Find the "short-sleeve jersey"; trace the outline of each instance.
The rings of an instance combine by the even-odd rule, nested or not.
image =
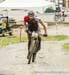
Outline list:
[[[37,31],[39,27],[39,25],[38,24],[40,19],[38,17],[34,17],[31,21],[28,16],[25,16],[24,19],[24,21],[28,23],[28,29],[31,31]]]

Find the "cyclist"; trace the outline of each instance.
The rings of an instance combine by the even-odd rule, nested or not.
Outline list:
[[[44,36],[47,36],[47,29],[44,24],[42,21],[40,21],[42,20],[37,17],[35,17],[35,13],[33,11],[29,11],[27,16],[24,17],[24,24],[26,28],[29,28],[27,29],[31,32],[35,31],[39,31],[39,22],[43,27],[45,32]],[[29,51],[31,40],[31,34],[28,33],[28,53],[29,55]],[[41,39],[39,35],[38,39],[39,41],[39,45],[38,50],[42,49],[41,48]],[[28,56],[27,57],[28,59]]]
[[[3,32],[4,31],[6,31],[6,20],[3,20],[2,25]]]
[[[6,29],[7,23],[6,25],[6,20],[3,20],[2,23],[2,36],[5,36]]]

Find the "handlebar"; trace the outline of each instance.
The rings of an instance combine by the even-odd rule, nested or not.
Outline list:
[[[49,35],[45,34],[37,33],[41,36],[46,37]],[[28,30],[25,30],[25,32],[30,34],[33,33]]]

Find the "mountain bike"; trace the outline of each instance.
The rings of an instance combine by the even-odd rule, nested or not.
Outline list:
[[[39,42],[38,37],[42,35],[38,32],[33,31],[31,34],[31,42],[29,51],[28,56],[28,63],[29,65],[31,61],[34,62],[36,58],[36,55],[39,50],[38,48],[39,46]],[[43,35],[41,36],[45,36],[47,35]]]

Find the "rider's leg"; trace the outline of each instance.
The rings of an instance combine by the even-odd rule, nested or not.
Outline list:
[[[30,45],[31,41],[29,39],[28,42],[28,52],[30,48]]]
[[[31,36],[32,35],[28,34],[28,51],[27,60],[30,52],[30,50],[29,52],[31,41]]]
[[[41,37],[39,35],[38,39],[39,41],[38,50],[42,49],[41,48]]]
[[[31,34],[28,34],[28,52],[30,47],[31,41]]]

